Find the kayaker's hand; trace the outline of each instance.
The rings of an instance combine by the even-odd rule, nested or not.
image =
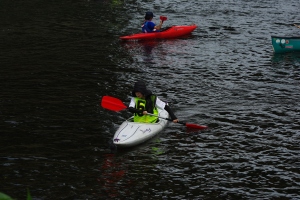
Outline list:
[[[154,29],[159,30],[161,29],[163,23],[162,20],[160,20],[160,24],[155,26]]]
[[[143,111],[143,115],[147,115],[149,113],[147,111]]]
[[[178,123],[180,121],[178,119],[174,119],[173,121],[174,123]]]

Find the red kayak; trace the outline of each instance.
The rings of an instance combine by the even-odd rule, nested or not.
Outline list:
[[[173,26],[165,30],[160,32],[146,33],[139,33],[127,36],[123,36],[119,38],[122,40],[138,40],[157,39],[167,39],[180,37],[188,34],[195,30],[197,27],[198,26],[194,24],[192,25],[179,25]]]

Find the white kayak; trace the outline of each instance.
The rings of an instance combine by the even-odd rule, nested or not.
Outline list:
[[[167,126],[168,122],[168,120],[161,118],[168,118],[169,116],[168,112],[165,110],[158,109],[159,114],[157,116],[161,117],[157,123],[143,123],[133,122],[133,117],[130,118],[123,122],[115,133],[113,139],[113,143],[118,147],[131,147],[142,143],[150,139],[155,136],[159,133]]]

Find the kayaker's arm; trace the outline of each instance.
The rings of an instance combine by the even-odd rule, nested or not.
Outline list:
[[[159,30],[162,28],[163,21],[161,20],[160,19],[160,24],[155,26],[154,29]]]
[[[168,104],[163,101],[161,101],[157,96],[156,101],[156,105],[157,107],[165,109],[169,114],[173,122],[175,123],[179,122],[178,118],[176,117],[172,110],[168,105]]]
[[[176,120],[177,118],[171,109],[168,105],[165,105],[165,108],[164,108],[169,114],[172,120]]]

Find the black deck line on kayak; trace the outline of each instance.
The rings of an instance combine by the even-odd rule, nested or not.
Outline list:
[[[119,133],[117,137],[117,138],[114,138],[114,142],[116,139],[120,140],[119,138],[118,138],[122,131],[128,126],[130,125],[128,122],[127,124]],[[124,140],[125,141],[132,137],[134,134],[135,136],[135,134],[138,130],[140,127],[141,126],[138,126],[134,133],[129,137]],[[118,142],[118,141],[117,140],[117,142]]]

